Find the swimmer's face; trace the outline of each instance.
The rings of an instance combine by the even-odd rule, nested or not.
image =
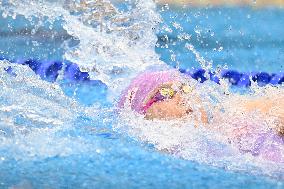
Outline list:
[[[182,118],[186,116],[192,112],[192,109],[188,106],[183,97],[182,94],[178,93],[172,97],[172,98],[157,102],[152,105],[146,112],[146,119],[158,119],[169,120],[173,119]]]
[[[185,117],[186,116],[192,112],[191,108],[188,104],[188,100],[184,99],[184,95],[190,95],[187,93],[190,93],[192,89],[190,86],[186,85],[181,85],[178,90],[175,90],[171,87],[174,85],[166,85],[168,86],[159,87],[161,88],[157,89],[155,93],[149,102],[150,102],[150,106],[145,106],[148,107],[145,113],[147,119],[162,119],[167,120]]]

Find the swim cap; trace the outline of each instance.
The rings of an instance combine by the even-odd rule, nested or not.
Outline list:
[[[149,96],[152,92],[163,84],[177,82],[181,80],[181,73],[176,70],[168,70],[166,71],[147,71],[139,75],[135,78],[132,81],[129,87],[123,92],[120,100],[118,104],[119,108],[123,108],[126,104],[130,105],[132,110],[142,114],[145,113],[143,108],[145,104],[145,100],[149,98]]]

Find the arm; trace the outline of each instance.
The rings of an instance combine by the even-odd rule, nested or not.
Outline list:
[[[254,111],[258,111],[267,117],[275,118],[275,120],[272,124],[271,122],[271,128],[275,129],[278,133],[284,136],[284,97],[282,96],[275,98],[263,97],[256,99],[248,101],[246,101],[243,105],[245,111],[249,112]]]

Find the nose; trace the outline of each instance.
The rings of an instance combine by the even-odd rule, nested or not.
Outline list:
[[[187,109],[186,110],[186,114],[189,114],[193,112],[194,111],[190,108],[189,108]]]

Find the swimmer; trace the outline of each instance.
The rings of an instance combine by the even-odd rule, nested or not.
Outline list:
[[[219,110],[215,108],[214,104],[206,103],[206,108],[203,103],[204,99],[199,94],[194,85],[196,85],[189,82],[194,80],[188,77],[175,70],[171,70],[167,71],[150,71],[143,73],[135,78],[127,89],[123,93],[119,103],[120,108],[127,106],[130,106],[132,110],[144,116],[148,120],[152,120],[156,119],[161,120],[183,119],[191,116],[196,126],[203,125],[209,128],[212,122],[216,122],[227,121],[224,114]],[[252,99],[245,96],[240,95],[241,101],[229,101],[231,109],[233,109],[244,114],[249,114],[256,112],[264,117],[272,118],[276,121],[269,126],[278,139],[283,147],[284,141],[284,113],[283,109],[284,103],[284,95],[273,98],[268,96],[264,96]],[[238,141],[248,135],[252,129],[250,129],[248,125],[242,128],[229,134],[232,140]],[[281,151],[277,156],[273,155],[267,159],[284,162],[284,158]],[[255,149],[251,149],[251,151],[255,151]],[[267,156],[267,152],[263,156]]]

